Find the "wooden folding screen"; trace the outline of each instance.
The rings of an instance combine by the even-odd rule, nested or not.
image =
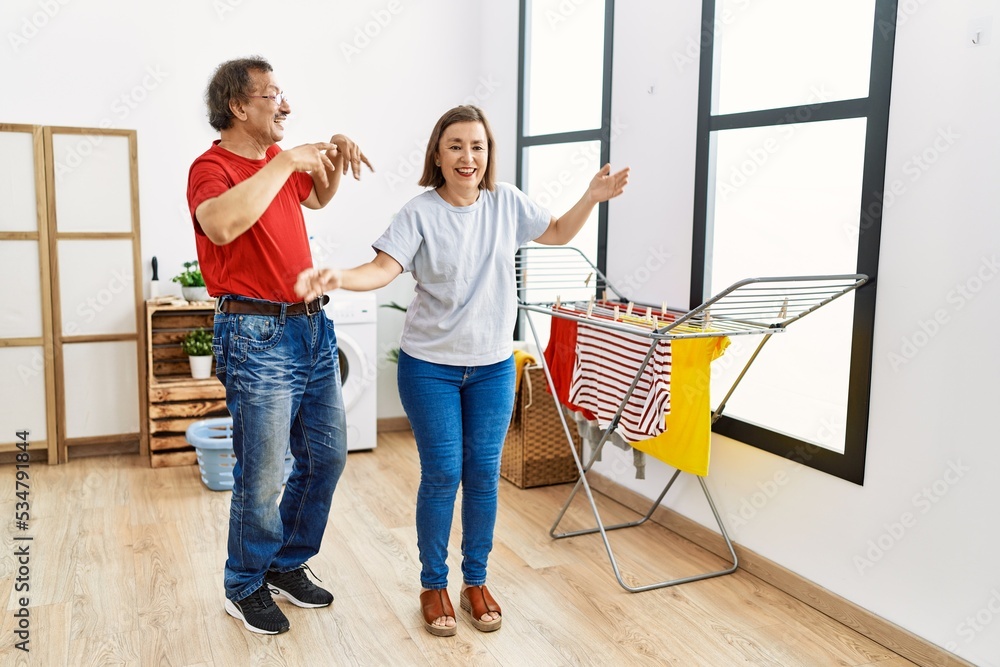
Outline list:
[[[52,290],[52,320],[59,461],[68,460],[71,447],[86,445],[89,452],[139,451],[142,425],[145,421],[144,368],[141,345],[143,327],[136,133],[131,130],[49,127],[43,129],[44,140],[50,270]]]
[[[16,433],[27,431],[28,448],[33,460],[45,459],[50,463],[58,462],[51,293],[43,131],[40,126],[0,124],[0,221],[0,265],[4,269],[6,289],[0,291],[0,366],[4,371],[0,391],[0,452],[14,452],[21,440]]]

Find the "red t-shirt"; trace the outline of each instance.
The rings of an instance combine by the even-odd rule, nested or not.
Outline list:
[[[219,147],[217,139],[211,148],[195,160],[189,171],[187,198],[195,230],[199,263],[209,294],[215,296],[228,294],[286,303],[298,301],[293,288],[296,278],[301,271],[313,266],[301,204],[312,192],[313,179],[307,173],[296,172],[291,175],[259,220],[244,233],[227,245],[216,245],[205,234],[195,215],[196,208],[203,202],[218,196],[255,174],[282,150],[276,144],[268,148],[264,160],[254,160],[245,158]]]

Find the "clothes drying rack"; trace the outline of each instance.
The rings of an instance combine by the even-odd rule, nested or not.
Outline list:
[[[536,345],[541,350],[540,339],[531,315],[542,314],[643,337],[649,339],[649,348],[618,408],[586,462],[574,446],[571,431],[558,397],[550,370],[543,357],[541,362],[579,477],[550,530],[550,536],[557,539],[600,533],[617,581],[628,592],[641,592],[729,574],[738,568],[738,557],[703,477],[696,475],[732,560],[732,565],[725,569],[643,585],[631,586],[624,580],[607,535],[609,531],[641,525],[650,519],[682,471],[676,470],[644,516],[636,521],[605,526],[586,475],[617,426],[628,401],[638,384],[660,341],[669,340],[758,334],[762,339],[711,416],[711,424],[718,420],[732,394],[771,336],[785,332],[789,325],[864,284],[868,276],[856,274],[748,278],[735,283],[690,311],[679,311],[667,308],[663,319],[641,321],[653,308],[641,305],[637,312],[625,305],[631,303],[577,248],[527,246],[520,249],[516,259],[519,310],[524,313]],[[596,527],[557,533],[559,525],[580,489],[584,491],[596,523]],[[626,308],[631,317],[625,317],[622,308]]]

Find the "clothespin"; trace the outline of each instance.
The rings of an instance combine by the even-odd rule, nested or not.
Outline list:
[[[654,331],[658,328],[659,324],[659,320],[657,316],[655,314],[652,319],[652,328]]]
[[[667,313],[667,304],[664,300],[661,304],[661,315],[665,317]]]
[[[710,325],[711,315],[709,311],[705,311],[703,318],[703,329],[709,329]]]
[[[646,308],[646,312],[645,319],[651,321],[652,321],[652,307],[648,307]]]
[[[605,289],[603,290],[602,291],[602,301],[606,302],[607,300],[607,290]]]
[[[620,317],[620,308],[618,304],[614,304],[614,319],[615,321],[619,321]]]
[[[557,294],[555,301],[554,308],[558,310],[561,306],[561,297]]]
[[[592,276],[593,276],[593,272],[589,272],[584,282],[585,286],[589,286],[589,282]]]
[[[593,310],[594,306],[594,296],[591,296],[588,302],[587,312],[587,316],[589,319],[592,315]]]
[[[633,302],[629,301],[627,305],[626,312],[626,316],[631,316],[633,311],[633,306],[634,306]]]
[[[779,319],[783,320],[786,318],[788,309],[788,297],[786,296],[783,301],[781,309],[779,313]]]

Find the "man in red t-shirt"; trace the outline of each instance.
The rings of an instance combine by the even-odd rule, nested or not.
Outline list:
[[[302,607],[326,607],[334,597],[309,579],[305,562],[319,551],[333,495],[346,460],[346,427],[335,332],[322,307],[328,297],[309,302],[298,301],[293,288],[297,275],[313,265],[301,206],[319,210],[332,199],[349,165],[355,178],[360,178],[362,164],[372,167],[357,145],[344,135],[283,151],[276,145],[284,136],[284,122],[292,109],[267,60],[255,57],[228,61],[217,68],[206,93],[210,123],[221,135],[189,168],[188,195],[200,265],[209,293],[217,299],[213,344],[218,376],[226,388],[226,401],[233,420],[233,447],[236,458],[225,575],[226,611],[255,633],[276,634],[289,630],[289,621],[273,601],[272,593]],[[289,453],[294,462],[286,482],[285,460]]]

